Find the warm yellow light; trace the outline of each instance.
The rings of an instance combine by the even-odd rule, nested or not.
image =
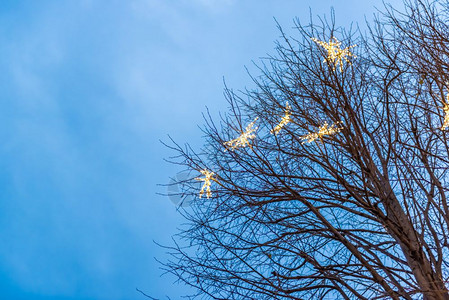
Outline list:
[[[255,138],[257,136],[253,133],[258,129],[257,127],[253,128],[254,124],[258,118],[257,116],[246,128],[244,132],[237,138],[226,142],[224,144],[227,149],[235,150],[237,148],[246,147],[247,145],[251,146],[250,144],[250,140]]]
[[[446,98],[446,102],[443,101],[443,108],[445,115],[442,127],[441,126],[441,130],[446,130],[449,126],[449,94],[447,94]]]
[[[341,122],[334,123],[330,127],[326,121],[319,129],[317,132],[312,132],[301,137],[299,137],[303,140],[302,144],[306,143],[310,143],[314,141],[319,138],[320,138],[321,140],[324,135],[331,135],[340,132],[340,130],[344,128],[342,127],[337,127],[337,124],[340,124]]]
[[[195,179],[199,181],[204,181],[204,183],[201,189],[199,195],[199,197],[200,199],[203,195],[206,190],[206,195],[208,199],[211,197],[211,188],[210,190],[211,184],[211,180],[217,181],[212,177],[214,176],[214,172],[211,172],[206,169],[199,171],[206,177],[202,178],[199,177],[195,178]]]
[[[282,128],[291,121],[291,108],[287,100],[285,110],[285,114],[279,123],[274,129],[270,131],[271,133],[277,135]]]
[[[341,43],[333,36],[334,42],[330,41],[327,43],[314,38],[311,39],[316,42],[316,43],[323,47],[328,51],[328,55],[324,62],[333,62],[333,70],[335,71],[337,64],[341,72],[343,71],[343,58],[347,63],[351,64],[350,59],[349,61],[348,56],[357,57],[351,53],[349,50],[357,45],[354,45],[341,49]]]

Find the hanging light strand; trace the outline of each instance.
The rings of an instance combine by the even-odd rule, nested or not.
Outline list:
[[[449,92],[447,95],[446,93],[446,98],[445,102],[443,99],[443,110],[445,114],[443,124],[441,128],[442,131],[447,130],[445,129],[449,128]]]
[[[317,132],[311,132],[299,138],[303,140],[302,144],[307,143],[311,143],[316,140],[318,139],[322,140],[322,138],[326,135],[332,135],[337,133],[340,132],[343,127],[336,127],[339,126],[337,125],[343,123],[339,121],[329,126],[327,122],[326,122],[319,128]]]
[[[258,118],[257,116],[250,124],[248,124],[245,130],[238,138],[225,142],[224,145],[227,149],[225,151],[229,149],[234,150],[238,148],[242,148],[248,146],[252,147],[251,146],[250,141],[256,137],[255,133],[258,128],[258,127],[253,128],[254,125]]]
[[[212,196],[211,189],[211,180],[215,181],[217,180],[213,178],[214,174],[214,172],[212,172],[206,169],[204,169],[199,172],[203,175],[204,175],[204,178],[199,177],[195,178],[196,180],[204,182],[201,189],[199,195],[199,199],[200,197],[201,199],[205,192],[208,199]]]
[[[357,57],[349,51],[349,50],[357,45],[354,45],[341,49],[341,43],[334,36],[333,39],[334,41],[331,40],[327,43],[319,40],[313,37],[312,40],[327,50],[328,54],[327,58],[322,62],[333,62],[333,70],[335,71],[338,64],[341,72],[343,71],[343,60],[345,60],[348,64],[352,64],[348,57]]]
[[[284,126],[288,124],[291,120],[291,108],[288,102],[288,101],[286,102],[285,113],[281,121],[269,132],[275,135],[277,135]]]

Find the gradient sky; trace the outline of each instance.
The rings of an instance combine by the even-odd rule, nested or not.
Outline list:
[[[170,199],[157,195],[167,189],[156,185],[166,183],[179,169],[162,161],[172,154],[158,140],[167,141],[168,133],[179,143],[190,142],[195,148],[201,144],[201,133],[197,126],[203,123],[201,114],[207,105],[214,115],[227,107],[223,94],[223,76],[230,88],[239,89],[252,85],[244,68],[268,53],[274,53],[274,42],[279,36],[273,17],[289,32],[295,15],[307,24],[311,7],[313,15],[329,13],[332,5],[335,9],[338,24],[347,26],[352,21],[363,22],[365,14],[370,20],[375,6],[382,7],[381,1],[276,0],[135,0],[15,1],[1,0],[0,5],[0,196],[0,298],[8,299],[146,299],[135,291],[136,287],[157,298],[164,298],[166,294],[175,300],[189,291],[185,286],[173,285],[174,277],[162,276],[155,258],[165,260],[164,251],[152,241],[167,244],[182,221]]]

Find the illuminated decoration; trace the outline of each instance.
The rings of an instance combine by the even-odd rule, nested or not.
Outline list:
[[[251,148],[250,141],[250,140],[255,138],[257,136],[253,133],[259,128],[257,127],[253,128],[254,125],[258,118],[257,116],[250,124],[248,124],[245,130],[238,138],[228,141],[224,143],[224,144],[228,150],[229,147],[231,150],[235,150],[237,148],[245,147],[249,145]]]
[[[307,143],[311,143],[317,139],[322,139],[324,135],[332,135],[339,132],[344,127],[337,127],[337,124],[339,124],[342,122],[337,122],[329,126],[327,122],[326,122],[319,128],[318,132],[312,132],[301,137],[299,137],[303,140],[302,144]]]
[[[357,45],[350,46],[343,49],[340,49],[341,43],[333,36],[334,42],[330,41],[327,43],[319,40],[313,37],[312,40],[321,46],[325,48],[328,52],[328,57],[322,62],[331,62],[334,64],[333,68],[334,72],[338,64],[341,72],[343,71],[343,60],[350,64],[352,64],[348,58],[350,56],[355,57],[349,50]]]
[[[443,106],[443,108],[445,115],[442,127],[441,126],[441,130],[446,130],[449,126],[449,94],[447,94],[446,98],[446,102],[443,101],[444,108]]]
[[[199,194],[199,198],[201,198],[203,195],[206,190],[206,197],[209,199],[211,196],[211,188],[210,190],[211,184],[211,180],[217,181],[213,178],[214,174],[214,172],[209,171],[206,169],[203,170],[202,170],[199,172],[205,176],[204,178],[196,177],[198,178],[194,178],[199,181],[204,181],[204,182]]]
[[[285,110],[285,114],[279,123],[275,128],[270,131],[270,133],[277,135],[282,128],[291,121],[291,108],[287,100]]]

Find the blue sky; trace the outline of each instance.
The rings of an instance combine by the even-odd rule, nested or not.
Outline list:
[[[273,53],[274,41],[279,36],[273,17],[288,31],[296,15],[307,24],[310,6],[314,15],[329,13],[331,5],[336,9],[337,23],[348,26],[351,21],[363,22],[364,14],[371,18],[375,5],[382,6],[381,1],[286,0],[282,1],[230,0],[147,0],[9,1],[0,2],[0,238],[0,291],[3,299],[145,299],[135,291],[136,287],[155,297],[171,296],[174,300],[189,290],[185,287],[171,284],[175,279],[169,276],[160,277],[159,266],[154,257],[164,260],[164,252],[152,242],[168,243],[182,221],[173,203],[167,198],[156,194],[166,192],[156,184],[165,184],[179,169],[162,161],[171,154],[158,140],[167,140],[167,133],[180,143],[189,142],[196,148],[201,144],[201,133],[197,126],[203,123],[201,114],[207,105],[215,115],[227,106],[222,94],[224,77],[229,87],[240,89],[252,85],[244,68],[268,53]]]

